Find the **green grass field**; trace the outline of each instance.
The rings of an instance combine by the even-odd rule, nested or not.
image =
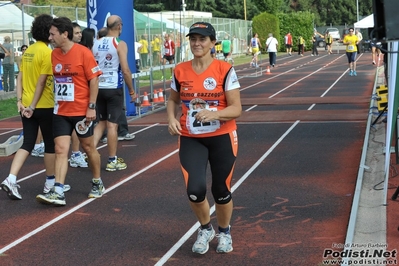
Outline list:
[[[10,117],[17,116],[18,114],[17,110],[17,106],[16,102],[17,102],[16,98],[11,98],[9,99],[1,100],[0,103],[0,119],[2,119]]]

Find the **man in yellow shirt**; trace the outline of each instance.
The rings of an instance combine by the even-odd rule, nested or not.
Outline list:
[[[160,56],[161,46],[161,42],[158,35],[154,35],[153,39],[151,42],[152,53],[153,65],[155,66],[159,66],[160,64],[161,59]]]
[[[148,64],[148,46],[147,35],[145,34],[143,34],[139,42],[141,44],[140,55],[141,62],[142,66],[142,68],[147,68]]]
[[[344,37],[343,44],[346,45],[346,54],[348,59],[349,67],[350,70],[349,73],[350,76],[357,76],[356,70],[356,66],[357,46],[359,41],[357,36],[354,34],[354,30],[353,28],[349,28],[349,34]]]

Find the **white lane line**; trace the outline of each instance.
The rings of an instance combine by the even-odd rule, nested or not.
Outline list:
[[[0,255],[24,241],[28,239],[38,233],[73,213],[95,200],[96,199],[92,198],[86,200],[62,214],[53,219],[32,231],[2,248],[0,251]],[[139,175],[155,166],[161,162],[167,159],[178,152],[178,148],[172,152],[168,154],[149,165],[137,172],[123,180],[108,188],[105,190],[104,195],[108,193]]]
[[[341,58],[343,56],[341,56],[339,57],[325,65],[313,72],[301,78],[287,86],[279,91],[268,97],[268,98],[272,98],[277,95],[281,93],[286,90],[292,86],[309,77],[313,75],[322,70],[323,70],[329,65],[335,61]]]
[[[2,133],[0,133],[0,137],[2,135],[8,134],[19,130],[22,130],[22,128],[17,128],[13,129],[9,128],[5,128],[8,130],[10,130]],[[1,130],[5,130],[6,129],[4,128],[0,128]]]
[[[301,121],[297,120],[270,148],[266,151],[248,171],[233,185],[232,190],[232,194],[247,178],[271,153],[282,141],[298,124]],[[180,247],[188,240],[191,235],[195,233],[200,225],[197,221],[172,247],[164,256],[160,258],[160,260],[154,266],[160,266],[167,262]],[[215,205],[213,205],[210,210],[211,216],[215,210]]]
[[[45,172],[45,169],[39,171],[24,177],[17,180],[17,183],[19,183],[33,177],[42,173]],[[158,123],[154,123],[156,124],[151,125],[137,131],[133,132],[133,134],[136,134],[142,132],[158,125],[160,124]],[[105,145],[98,146],[97,149],[98,150],[103,148],[107,146],[107,144],[103,144]]]

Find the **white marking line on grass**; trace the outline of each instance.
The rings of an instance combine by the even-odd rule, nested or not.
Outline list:
[[[0,255],[24,241],[28,239],[38,233],[42,231],[46,228],[52,225],[73,213],[95,200],[96,199],[92,198],[86,200],[64,213],[60,215],[39,227],[29,233],[7,245],[0,250]],[[123,180],[108,188],[106,188],[105,194],[109,193],[114,189],[122,185],[137,176],[151,168],[170,157],[178,152],[178,148],[172,152],[168,154],[149,165],[137,172]]]
[[[247,178],[271,153],[282,141],[298,124],[301,120],[297,120],[266,152],[263,156],[261,156],[253,166],[233,185],[232,190],[232,194]],[[196,222],[175,244],[154,266],[160,266],[167,262],[180,247],[188,240],[190,236],[196,232],[199,226],[199,222]],[[210,210],[211,216],[215,210],[215,205],[213,205]]]

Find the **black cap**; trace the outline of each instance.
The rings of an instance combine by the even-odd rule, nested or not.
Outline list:
[[[199,34],[203,36],[211,36],[216,37],[215,29],[214,28],[210,23],[204,22],[197,22],[191,25],[189,32],[186,36],[186,37],[189,36],[193,34]]]

